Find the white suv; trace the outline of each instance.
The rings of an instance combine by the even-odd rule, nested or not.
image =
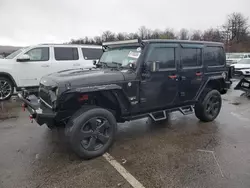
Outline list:
[[[42,45],[31,46],[17,50],[8,56],[4,59],[0,59],[0,101],[5,100],[10,98],[14,91],[15,87],[17,91],[23,88],[32,89],[38,87],[41,78],[45,75],[55,72],[68,69],[85,68],[89,68],[93,67],[93,62],[99,59],[103,52],[101,46],[87,45],[59,45],[46,44]]]

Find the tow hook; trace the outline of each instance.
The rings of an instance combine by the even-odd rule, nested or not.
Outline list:
[[[30,114],[29,117],[32,124],[33,122],[34,117],[35,119],[35,114]]]

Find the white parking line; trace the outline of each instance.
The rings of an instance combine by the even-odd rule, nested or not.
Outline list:
[[[218,167],[222,177],[224,178],[224,175],[222,171],[221,166],[220,166],[218,161],[215,155],[214,151],[206,150],[199,149],[196,151],[201,152],[211,153],[212,154],[215,161]]]
[[[102,156],[118,171],[118,173],[122,176],[123,176],[126,181],[134,188],[146,188],[133,176],[120,164],[108,153],[106,153]]]

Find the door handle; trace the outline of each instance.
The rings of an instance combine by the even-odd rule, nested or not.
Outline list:
[[[201,76],[202,74],[202,72],[196,72],[196,76]]]
[[[41,65],[41,67],[49,67],[49,65]]]
[[[74,66],[80,66],[80,64],[79,63],[75,63],[75,64],[72,65]]]
[[[172,79],[176,79],[177,77],[177,75],[169,75],[168,77]]]

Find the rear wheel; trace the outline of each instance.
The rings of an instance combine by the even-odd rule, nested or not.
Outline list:
[[[207,122],[213,121],[218,115],[220,113],[222,102],[221,96],[218,90],[205,89],[198,102],[195,106],[195,113],[196,117],[202,121]]]
[[[5,77],[0,77],[0,101],[8,100],[13,94],[14,90],[14,86],[13,82],[9,79]]]
[[[87,110],[83,110],[82,113],[77,112],[77,115],[73,116],[66,126],[66,134],[69,138],[70,145],[74,152],[80,157],[85,159],[89,159],[97,157],[103,154],[110,148],[114,141],[116,132],[117,125],[116,120],[112,113],[106,109],[95,107],[97,108],[91,108]]]

